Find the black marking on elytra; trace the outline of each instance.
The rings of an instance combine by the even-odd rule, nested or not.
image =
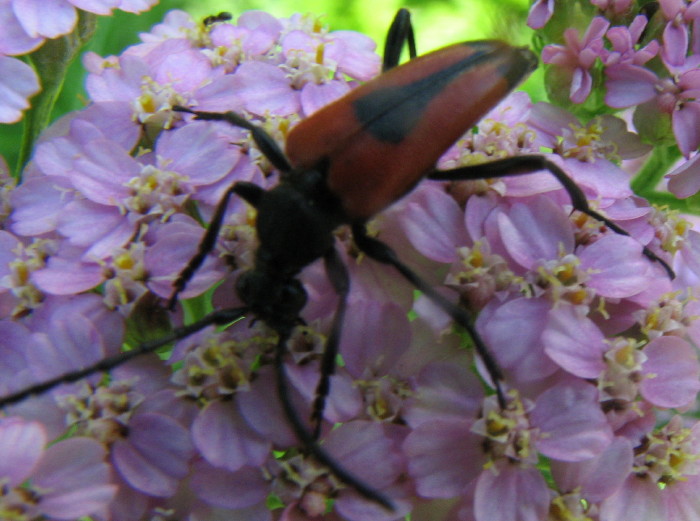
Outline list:
[[[488,48],[480,50],[464,59],[419,80],[414,81],[406,85],[378,89],[353,101],[356,118],[362,123],[361,128],[380,141],[394,144],[398,144],[411,134],[416,125],[425,118],[424,113],[428,105],[441,94],[446,87],[459,76],[491,58]]]

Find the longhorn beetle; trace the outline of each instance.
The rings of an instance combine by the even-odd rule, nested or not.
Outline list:
[[[249,313],[263,321],[279,335],[274,353],[278,394],[284,410],[301,444],[341,480],[369,499],[391,508],[389,500],[338,465],[317,443],[339,345],[350,282],[348,272],[335,248],[333,231],[341,225],[350,225],[356,246],[370,258],[391,266],[468,332],[495,388],[501,407],[505,406],[501,371],[464,310],[440,294],[397,258],[391,247],[367,234],[365,222],[407,193],[423,178],[438,180],[471,180],[524,174],[547,169],[569,193],[573,208],[598,220],[618,234],[628,233],[590,208],[582,191],[559,167],[542,156],[526,155],[444,171],[433,169],[440,156],[537,66],[536,56],[527,49],[489,40],[458,43],[417,58],[409,13],[403,8],[395,17],[387,37],[382,74],[298,123],[288,135],[284,153],[264,130],[236,113],[200,112],[187,107],[174,107],[177,112],[192,114],[196,119],[226,122],[250,131],[255,144],[282,176],[279,185],[267,191],[250,182],[237,182],[226,191],[194,256],[174,282],[174,290],[168,304],[172,309],[178,296],[215,245],[230,198],[236,194],[258,210],[256,224],[259,241],[254,268],[240,276],[235,287],[244,307],[214,311],[198,322],[174,330],[170,336],[81,370],[24,390],[0,400],[0,405],[7,405],[62,383],[76,381],[95,371],[103,371],[213,324],[226,325]],[[320,376],[309,429],[291,404],[284,364],[287,343],[308,297],[298,277],[302,268],[319,259],[323,259],[329,281],[340,298],[322,358]],[[661,263],[671,278],[674,274],[666,263],[645,247],[642,252],[651,260]],[[408,44],[411,61],[397,67],[403,45]]]

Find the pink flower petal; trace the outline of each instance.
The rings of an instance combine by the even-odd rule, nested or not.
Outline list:
[[[603,360],[603,354],[608,346],[604,342],[604,336],[597,326],[574,306],[567,306],[561,304],[549,313],[549,320],[542,337],[546,354],[561,367],[570,373],[581,378],[597,378],[606,366]]]
[[[13,0],[14,11],[21,25],[30,37],[42,36],[48,38],[54,38],[71,32],[78,18],[75,7],[65,0],[47,2],[43,0]]]
[[[677,168],[668,175],[668,188],[676,197],[685,198],[689,197],[700,191],[700,154],[696,154],[693,158],[684,162]]]
[[[619,489],[632,471],[633,459],[633,448],[628,438],[617,436],[607,449],[594,458],[578,462],[566,462],[551,460],[552,474],[560,490],[572,491],[580,488],[583,497],[592,502],[597,503],[611,495]]]
[[[409,460],[409,472],[415,481],[418,493],[425,498],[448,498],[457,496],[475,478],[485,461],[485,455],[480,445],[483,438],[470,432],[472,422],[464,420],[434,421],[421,424],[408,435],[404,443],[403,448]]]
[[[546,324],[550,303],[540,299],[520,298],[497,306],[489,304],[482,312],[477,320],[477,328],[496,357],[500,367],[517,381],[524,382],[536,381],[548,377],[558,370],[558,366],[544,353],[541,336]]]
[[[41,505],[42,511],[51,516],[61,519],[65,519],[90,515],[107,506],[117,491],[116,485],[110,484],[110,467],[104,462],[105,454],[104,447],[97,441],[86,438],[74,438],[57,443],[47,450],[33,480],[33,484],[48,491],[42,498]]]
[[[161,414],[147,413],[136,416],[131,422],[129,438],[125,441],[118,441],[113,448],[113,463],[124,479],[134,487],[148,494],[158,497],[166,497],[175,493],[180,481],[187,473],[190,454],[192,448],[187,430],[174,420]]]
[[[32,38],[23,30],[16,17],[12,6],[12,2],[7,0],[0,3],[0,25],[3,29],[0,33],[0,55],[21,55],[29,53],[39,47],[44,40],[43,38]]]
[[[539,521],[547,518],[550,501],[548,488],[541,473],[536,468],[521,468],[516,465],[505,464],[501,466],[483,471],[479,477],[476,489],[474,507],[475,518],[479,520],[522,521]]]
[[[398,478],[400,473],[404,468],[403,458],[395,447],[394,441],[385,433],[381,425],[367,421],[352,421],[344,424],[330,432],[327,436],[323,445],[326,450],[350,472],[358,476],[362,476],[366,483],[374,488],[381,489],[390,485]]]
[[[657,81],[656,75],[649,70],[639,66],[623,64],[606,69],[606,85],[607,93],[605,99],[606,104],[614,108],[624,108],[641,104],[652,99],[656,96],[655,86]]]
[[[158,2],[158,0],[119,0],[118,5],[119,9],[126,12],[135,13],[143,12],[148,10]]]
[[[700,143],[700,103],[694,102],[687,102],[679,109],[674,111],[672,115],[672,123],[674,135],[681,151],[687,159],[692,152],[696,151]]]
[[[104,259],[114,254],[117,249],[126,246],[135,233],[136,226],[126,219],[116,206],[109,206],[98,204],[86,199],[79,199],[64,206],[63,210],[58,217],[58,223],[57,230],[68,239],[70,243],[76,246],[89,247],[83,255],[84,260],[91,261],[99,259]]]
[[[681,338],[673,336],[662,336],[651,341],[643,350],[644,354],[648,357],[643,367],[644,380],[640,383],[640,393],[648,400],[658,407],[676,408],[689,406],[695,401],[700,385],[700,368],[695,351],[686,341]]]
[[[597,389],[592,385],[579,381],[562,384],[550,388],[539,396],[530,417],[533,425],[539,428],[541,434],[537,441],[538,450],[549,457],[565,461],[580,461],[594,457],[607,448],[613,438],[612,432],[600,407]]]
[[[476,376],[466,365],[452,362],[435,362],[425,367],[417,377],[415,398],[404,413],[404,417],[408,424],[414,428],[423,423],[439,421],[459,421],[469,417],[476,417],[477,413],[482,406],[484,394],[481,384]]]
[[[285,115],[291,114],[299,111],[299,105],[298,94],[290,86],[282,69],[268,63],[249,61],[240,65],[234,76],[234,87],[247,110],[255,114],[263,115],[268,111],[274,114]]]
[[[463,214],[453,198],[437,187],[426,186],[412,194],[402,209],[402,215],[401,224],[412,245],[419,251],[431,259],[440,262],[449,263],[456,260],[456,247],[468,242],[462,227]]]
[[[209,184],[216,182],[228,174],[237,162],[241,154],[240,149],[230,147],[228,143],[216,137],[216,130],[205,122],[193,121],[179,129],[166,133],[159,138],[156,150],[163,167],[187,176],[188,182],[194,185]]]
[[[365,377],[369,374],[384,374],[394,369],[406,346],[410,344],[411,334],[409,323],[405,311],[397,305],[389,303],[367,302],[361,301],[350,306],[345,318],[343,335],[340,348],[348,370],[357,378]]]
[[[37,422],[27,422],[18,418],[11,417],[0,420],[0,476],[8,481],[8,485],[13,487],[19,485],[32,474],[43,455],[44,448],[48,440],[44,426]]]
[[[192,488],[201,499],[212,505],[224,508],[237,509],[248,507],[264,501],[268,493],[268,484],[264,477],[262,468],[253,467],[245,467],[236,472],[231,472],[222,468],[218,468],[202,463],[197,463],[192,480]]]
[[[125,198],[131,195],[131,189],[124,185],[130,180],[140,175],[141,167],[122,147],[111,141],[105,140],[96,140],[87,144],[83,155],[77,158],[74,163],[74,170],[71,180],[76,188],[89,199],[97,203],[108,205],[117,205]]]
[[[35,72],[30,66],[15,58],[0,55],[0,123],[12,123],[21,119],[23,111],[29,107],[29,99],[41,89]]]
[[[44,291],[56,295],[64,295],[77,294],[94,288],[104,280],[103,267],[97,264],[87,263],[82,263],[75,259],[63,259],[59,257],[51,257],[46,268],[32,272],[31,281]]]
[[[659,488],[656,482],[647,478],[639,478],[635,474],[631,474],[623,486],[615,494],[604,501],[600,508],[600,521],[614,521],[622,519],[633,519],[637,521],[656,521],[668,519],[664,505],[664,498],[662,497],[665,492]]]
[[[320,85],[313,83],[307,83],[302,89],[300,96],[300,101],[303,112],[307,117],[326,105],[338,99],[350,91],[350,87],[344,82],[332,81],[328,83]]]
[[[615,234],[608,234],[584,249],[578,254],[581,261],[581,269],[592,271],[586,286],[596,290],[602,296],[612,298],[623,298],[632,296],[641,292],[647,288],[648,284],[649,260],[642,253],[642,246],[632,238]]]
[[[509,213],[500,214],[498,221],[502,241],[511,257],[524,268],[532,269],[542,260],[558,259],[560,250],[573,251],[574,239],[568,218],[560,206],[548,198],[540,197],[532,205],[515,204]]]
[[[192,427],[192,434],[195,445],[207,461],[213,465],[224,468],[230,471],[236,471],[245,465],[254,466],[259,466],[267,459],[272,445],[255,433],[243,420],[232,403],[218,401],[210,403],[196,418]]]

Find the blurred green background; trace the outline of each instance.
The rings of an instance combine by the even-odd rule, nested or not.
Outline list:
[[[104,56],[118,54],[128,46],[139,41],[138,35],[162,20],[165,13],[172,9],[184,9],[199,18],[224,11],[231,12],[235,17],[245,10],[262,9],[282,18],[298,11],[325,15],[325,21],[331,30],[344,29],[361,31],[376,40],[381,46],[388,26],[399,7],[408,7],[412,11],[419,54],[458,41],[488,38],[500,38],[516,44],[527,45],[532,33],[525,25],[530,0],[460,0],[450,1],[428,0],[347,0],[343,2],[324,0],[162,0],[159,4],[149,12],[135,15],[118,11],[111,17],[99,17],[96,34],[83,51],[90,50]],[[52,115],[53,120],[66,113],[84,107],[87,99],[83,89],[85,74],[81,62],[78,58],[72,65],[63,90]],[[15,169],[23,126],[22,122],[12,125],[0,125],[0,152],[5,158],[11,170]],[[529,81],[529,85],[542,84],[537,76]]]

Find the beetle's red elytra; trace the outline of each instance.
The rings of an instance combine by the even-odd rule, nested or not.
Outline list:
[[[366,220],[390,205],[410,190],[419,180],[433,169],[440,156],[468,129],[474,125],[536,67],[537,59],[529,49],[513,47],[500,41],[490,40],[455,44],[414,59],[381,75],[313,114],[293,128],[286,140],[286,153],[292,166],[298,169],[316,168],[322,161],[326,162],[328,188],[339,200],[349,221]]]

